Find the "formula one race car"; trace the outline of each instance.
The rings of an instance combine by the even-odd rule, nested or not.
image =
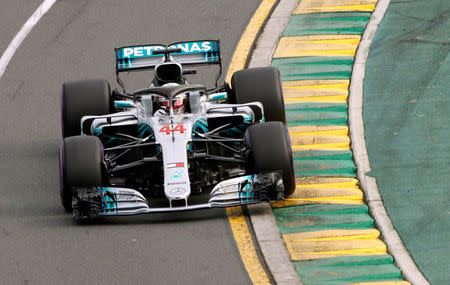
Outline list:
[[[221,73],[220,41],[207,40],[161,45],[128,46],[116,49],[116,78],[123,91],[111,90],[107,80],[82,80],[63,83],[61,94],[61,110],[63,143],[60,148],[60,191],[62,203],[67,211],[73,210],[74,217],[86,218],[94,216],[127,215],[178,211],[276,201],[292,194],[295,188],[295,175],[291,148],[287,130],[279,71],[274,67],[240,70],[231,77],[232,89],[227,83],[217,88],[217,82]],[[215,64],[220,66],[215,88],[208,90],[203,85],[191,84],[185,78],[185,74],[195,74],[196,70],[184,68],[190,65]],[[148,87],[128,94],[120,77],[120,72],[153,68],[155,76]]]

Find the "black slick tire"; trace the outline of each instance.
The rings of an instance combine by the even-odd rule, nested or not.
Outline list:
[[[228,95],[228,102],[232,104],[243,104],[257,101],[263,103],[264,109],[265,121],[278,121],[286,124],[286,118],[280,78],[280,73],[278,69],[274,67],[261,67],[259,68],[254,68],[237,71],[233,75],[231,80],[232,90]]]
[[[91,79],[87,80],[82,80],[66,82],[63,84],[61,92],[61,122],[62,138],[78,135],[81,133],[80,122],[82,117],[88,115],[103,115],[111,113],[112,108],[111,91],[109,83],[107,80],[99,79]]]
[[[245,137],[246,144],[249,149],[249,159],[248,157],[250,171],[255,174],[272,172],[277,171],[282,171],[285,198],[289,196],[295,191],[295,174],[293,162],[293,158],[289,136],[286,126],[280,122],[264,122],[264,123],[252,125],[246,130]]]
[[[103,154],[101,140],[94,136],[73,136],[64,139],[60,149],[60,155],[59,159],[60,163],[60,191],[62,206],[68,211],[72,210],[72,195],[73,187],[84,187],[103,186]]]

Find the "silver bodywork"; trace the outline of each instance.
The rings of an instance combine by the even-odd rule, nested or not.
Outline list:
[[[249,203],[256,202],[250,194],[252,189],[252,181],[257,177],[251,176],[245,176],[221,182],[215,186],[210,195],[209,203],[200,205],[188,205],[188,199],[191,194],[191,182],[189,178],[189,166],[187,152],[188,145],[193,139],[193,128],[195,124],[214,117],[233,116],[241,116],[249,122],[254,123],[262,122],[264,117],[255,122],[255,115],[252,108],[257,107],[263,112],[263,107],[261,103],[257,102],[245,104],[219,104],[218,101],[226,99],[226,93],[219,93],[207,95],[200,90],[189,93],[191,113],[175,115],[172,108],[165,114],[155,115],[152,104],[154,94],[140,94],[140,100],[134,101],[124,100],[115,102],[116,108],[120,107],[123,111],[109,115],[99,116],[84,116],[81,121],[81,130],[86,129],[86,124],[90,124],[90,134],[99,134],[105,126],[121,126],[143,124],[150,126],[153,131],[152,136],[142,137],[136,137],[126,136],[134,141],[123,146],[130,147],[147,143],[152,139],[152,144],[160,145],[162,152],[162,160],[164,172],[164,193],[169,202],[170,208],[164,208],[152,209],[142,194],[132,189],[109,187],[99,187],[99,193],[109,193],[116,196],[117,201],[124,209],[129,207],[129,202],[133,204],[131,212],[122,210],[121,214],[134,214],[158,211],[171,211],[172,202],[178,200],[184,201],[184,210],[203,208],[225,205],[229,206],[243,203],[241,199],[246,197]],[[122,170],[126,167],[131,167],[134,165],[122,165],[117,167]],[[106,148],[105,152],[121,148],[117,147]],[[248,187],[241,190],[240,185],[245,182]],[[211,133],[219,130],[207,130]],[[196,133],[206,138],[207,133],[203,135]],[[172,210],[180,210],[179,206]],[[111,171],[116,171],[117,169],[112,168]]]

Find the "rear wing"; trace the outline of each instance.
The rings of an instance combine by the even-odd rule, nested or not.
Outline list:
[[[153,52],[158,50],[173,49],[181,49],[181,52],[170,53],[171,59],[183,65],[217,64],[221,66],[220,44],[220,40],[205,40],[203,41],[192,41],[175,43],[168,45],[156,44],[132,46],[127,46],[115,49],[116,63],[116,73],[128,71],[154,68],[158,63],[164,61],[164,54],[154,54]]]

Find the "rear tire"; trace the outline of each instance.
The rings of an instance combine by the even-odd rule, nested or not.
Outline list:
[[[295,191],[295,173],[293,163],[293,159],[290,141],[286,126],[280,122],[265,122],[259,124],[251,125],[247,130],[245,134],[245,141],[250,151],[249,154],[249,161],[250,169],[254,174],[278,171],[282,171],[285,198],[289,196]]]
[[[264,107],[264,111],[265,121],[278,121],[286,124],[286,118],[280,78],[280,73],[278,69],[274,67],[261,67],[259,68],[254,68],[237,71],[233,75],[231,80],[232,86],[232,91],[228,96],[229,103],[234,104],[243,104],[257,101],[262,103]]]
[[[61,122],[62,136],[63,138],[72,136],[81,135],[81,130],[80,125],[82,117],[88,115],[101,115],[110,114],[112,109],[111,91],[109,83],[107,80],[99,79],[92,79],[90,80],[84,80],[65,82],[62,87],[61,94]]]
[[[73,187],[77,186],[82,187],[88,187],[103,186],[103,147],[100,140],[94,136],[73,136],[64,139],[60,149],[60,191],[62,206],[68,211],[72,210],[72,197]]]

